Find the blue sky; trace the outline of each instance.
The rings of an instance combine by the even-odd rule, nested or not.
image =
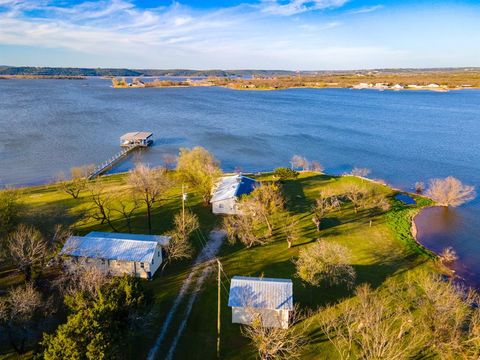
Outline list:
[[[222,69],[280,69],[303,70],[419,67],[480,66],[480,1],[344,0],[232,0],[228,1],[188,0],[177,2],[161,0],[110,0],[94,1],[72,0],[0,0],[0,65],[37,66]]]

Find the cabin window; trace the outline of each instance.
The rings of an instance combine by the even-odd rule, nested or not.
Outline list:
[[[141,269],[142,268],[144,268],[144,264],[142,261],[140,264]]]
[[[223,209],[224,205],[223,207],[223,204],[219,204],[219,208],[222,209]]]

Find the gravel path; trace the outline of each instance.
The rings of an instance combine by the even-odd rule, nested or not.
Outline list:
[[[184,281],[180,290],[171,308],[168,313],[157,338],[147,357],[147,360],[154,360],[161,346],[170,327],[173,318],[193,282],[195,282],[195,287],[193,292],[188,296],[188,303],[177,331],[168,351],[167,359],[170,360],[172,359],[179,340],[185,328],[196,298],[206,277],[212,270],[215,263],[214,259],[220,248],[225,237],[224,231],[212,231],[209,235],[209,239],[207,243],[195,260],[191,272]]]

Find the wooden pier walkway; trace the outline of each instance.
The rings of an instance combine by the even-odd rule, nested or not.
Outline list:
[[[137,148],[141,147],[141,145],[139,144],[133,144],[129,146],[124,148],[119,152],[112,157],[101,164],[95,167],[95,168],[88,177],[89,180],[93,179],[99,176],[107,171],[113,167],[113,165],[124,159],[130,152]]]

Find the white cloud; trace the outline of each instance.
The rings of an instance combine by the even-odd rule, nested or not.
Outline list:
[[[383,8],[385,6],[378,4],[380,5],[377,5],[366,7],[355,9],[348,12],[351,14],[357,14],[370,13],[378,10]]]
[[[261,6],[262,11],[266,13],[289,16],[315,10],[320,10],[332,8],[337,8],[342,6],[349,1],[347,0],[290,0],[286,3],[282,3],[277,0],[263,0]]]
[[[301,14],[309,11],[342,7],[346,0],[301,1],[297,0],[264,0],[255,5],[247,4],[220,9],[196,10],[175,2],[168,6],[141,10],[128,0],[108,0],[83,2],[73,6],[63,7],[48,0],[0,0],[0,45],[6,46],[0,50],[0,64],[51,65],[62,66],[156,68],[233,68],[336,69],[404,66],[428,63],[433,66],[441,61],[428,58],[445,59],[446,49],[455,49],[466,30],[459,30],[456,35],[450,36],[452,29],[432,25],[432,33],[426,33],[421,21],[409,19],[411,12],[396,18],[396,22],[404,18],[412,25],[408,29],[391,26],[392,18],[384,19],[379,15],[372,21],[350,15],[346,12]],[[468,56],[478,60],[478,50],[469,43],[460,51],[453,52],[462,59]],[[478,33],[477,16],[473,16],[469,26],[472,36]],[[380,8],[381,4],[374,7],[351,10],[358,13],[372,12]],[[442,38],[441,46],[424,49],[426,44],[434,44],[431,39]],[[445,36],[439,37],[437,32],[443,29]],[[426,14],[431,14],[429,9],[425,9]]]

